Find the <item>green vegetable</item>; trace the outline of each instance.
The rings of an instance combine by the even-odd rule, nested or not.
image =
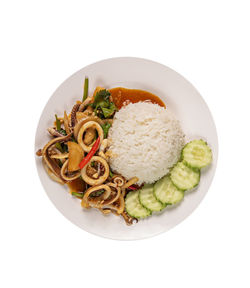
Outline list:
[[[56,123],[56,127],[57,131],[60,131],[61,129],[61,125],[60,121],[55,113]]]
[[[60,129],[59,132],[60,133],[65,136],[67,135],[66,131],[64,129]]]
[[[61,143],[57,142],[55,145],[55,146],[61,153],[65,153],[68,152],[68,146],[63,143]]]
[[[111,126],[111,124],[109,123],[104,123],[104,124],[100,126],[102,127],[104,134],[104,138],[107,138],[108,133],[109,129]]]
[[[104,89],[102,90],[101,90],[96,93],[93,105],[97,106],[98,105],[105,107],[108,107],[109,106],[109,102],[110,92],[108,90]],[[105,102],[106,104],[108,106],[105,106]]]
[[[76,197],[79,198],[83,198],[83,193],[73,192],[71,194]]]
[[[114,174],[113,174],[111,170],[109,172],[109,176],[112,178]]]
[[[86,100],[86,99],[88,96],[88,84],[89,82],[87,77],[85,77],[84,86],[84,90],[83,97],[82,101]]]
[[[58,164],[60,168],[64,165],[63,164],[61,160],[59,158],[58,160]]]
[[[153,184],[146,184],[148,185],[144,185],[139,191],[139,200],[140,204],[152,212],[155,211],[161,211],[164,207],[165,209],[165,205],[161,203],[161,202],[157,200],[154,194],[154,188]]]
[[[94,101],[91,105],[94,109],[95,114],[99,117],[102,118],[108,118],[110,117],[118,110],[114,103],[109,100],[110,94],[110,93],[108,90],[104,89],[99,91],[98,91],[95,96]]]
[[[199,184],[200,178],[200,170],[190,168],[187,166],[182,162],[178,162],[171,171],[170,174],[170,178],[175,186],[180,190],[189,190],[195,187]]]
[[[162,202],[163,204],[168,205],[176,204],[181,201],[184,197],[184,193],[183,191],[178,189],[172,182],[169,175],[168,175],[166,176],[165,176],[159,180],[154,184],[154,194],[158,201]]]
[[[131,217],[138,218],[145,218],[151,215],[152,212],[143,206],[141,204],[139,200],[139,190],[137,190],[128,193],[125,200],[125,207],[126,211]]]
[[[67,153],[68,151],[68,146],[66,144],[62,143],[62,145],[64,153]]]
[[[74,136],[72,134],[71,141],[76,143],[77,143],[77,142]]]
[[[91,167],[94,167],[94,161],[91,162]]]
[[[103,113],[105,118],[107,118],[113,115],[113,114],[117,109],[114,103],[112,102],[110,102],[110,104],[109,108],[101,107]]]
[[[201,140],[194,140],[185,145],[185,146],[182,151],[182,155],[183,161],[186,165],[191,167],[192,168],[197,168],[199,169],[204,167],[208,165],[212,162],[212,152],[210,148],[204,140],[200,139]]]
[[[92,192],[90,196],[93,197],[97,197],[103,194],[105,191],[104,189],[97,191],[93,193]]]
[[[64,150],[61,144],[62,143],[57,142],[55,145],[56,148],[62,153],[64,153]]]

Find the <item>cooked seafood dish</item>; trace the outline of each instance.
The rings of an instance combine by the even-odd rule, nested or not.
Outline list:
[[[160,98],[148,91],[118,87],[107,90],[103,87],[97,87],[91,96],[88,92],[88,78],[84,80],[83,98],[75,103],[70,111],[62,111],[61,115],[56,115],[52,126],[47,129],[52,139],[45,146],[37,151],[36,155],[41,157],[45,169],[51,179],[62,185],[66,184],[71,195],[78,198],[83,209],[95,208],[105,215],[110,214],[122,217],[128,225],[138,222],[138,219],[147,217],[162,210],[169,205],[178,205],[183,199],[186,191],[194,188],[199,184],[201,169],[212,162],[212,151],[206,142],[201,139],[196,139],[186,144],[184,133],[179,122]]]

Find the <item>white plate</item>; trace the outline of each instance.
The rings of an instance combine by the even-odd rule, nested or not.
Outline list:
[[[50,138],[46,130],[53,123],[55,114],[62,115],[65,109],[68,113],[75,101],[82,98],[84,77],[89,76],[89,92],[92,93],[96,86],[102,86],[108,88],[119,86],[130,88],[136,88],[149,91],[159,96],[166,104],[167,108],[172,110],[181,123],[183,130],[187,137],[187,140],[194,138],[202,138],[206,140],[213,150],[213,163],[209,168],[202,171],[200,184],[197,188],[187,194],[181,204],[176,207],[166,209],[161,213],[140,221],[135,226],[126,226],[122,218],[112,215],[103,216],[100,212],[94,209],[87,210],[81,209],[80,200],[74,198],[68,193],[67,186],[62,186],[52,181],[48,176],[43,168],[41,159],[36,156],[36,163],[39,176],[42,184],[49,198],[63,215],[73,223],[85,230],[96,235],[112,239],[127,240],[133,240],[151,237],[166,231],[173,227],[185,219],[199,204],[207,192],[213,178],[216,168],[218,148],[218,143],[215,125],[211,114],[205,102],[195,88],[186,80],[180,75],[171,69],[158,63],[143,59],[123,57],[125,58],[114,58],[101,61],[90,65],[77,72],[67,79],[53,94],[43,110],[37,129],[35,143],[35,150],[43,147]]]

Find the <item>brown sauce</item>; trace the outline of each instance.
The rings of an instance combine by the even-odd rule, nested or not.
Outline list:
[[[85,183],[81,178],[78,178],[68,183],[67,184],[69,188],[70,192],[69,190],[70,194],[72,192],[84,192],[86,188],[86,184]]]
[[[157,96],[149,92],[143,90],[135,89],[130,89],[119,87],[115,88],[109,89],[110,92],[114,102],[118,109],[122,108],[121,107],[130,103],[136,103],[142,101],[149,101],[152,103],[157,104],[165,108],[167,108],[166,107],[163,101]]]

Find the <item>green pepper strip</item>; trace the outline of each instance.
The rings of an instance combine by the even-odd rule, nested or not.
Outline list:
[[[56,123],[56,127],[57,131],[60,131],[61,129],[61,125],[60,121],[55,113]]]
[[[76,197],[79,198],[83,198],[83,193],[72,192],[71,194]]]
[[[57,142],[55,145],[56,148],[62,153],[64,153],[65,152],[61,144],[62,143]]]
[[[87,77],[85,77],[84,86],[84,92],[82,102],[87,99],[88,95],[88,86],[89,82]]]

